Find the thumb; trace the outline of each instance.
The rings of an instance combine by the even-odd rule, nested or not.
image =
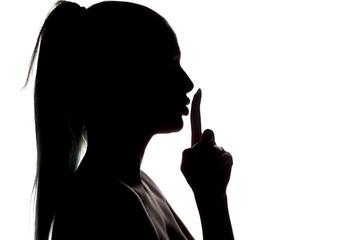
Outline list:
[[[216,145],[214,133],[212,130],[208,129],[206,129],[203,133],[201,139],[201,141],[199,142],[206,144],[212,145]]]

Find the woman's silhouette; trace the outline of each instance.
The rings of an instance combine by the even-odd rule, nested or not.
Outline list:
[[[154,134],[180,131],[183,126],[182,115],[189,114],[186,106],[190,101],[185,95],[193,89],[193,84],[180,65],[180,51],[175,34],[164,18],[144,6],[122,2],[104,2],[96,4],[86,9],[72,2],[58,2],[47,18],[41,30],[33,56],[30,71],[34,68],[34,63],[37,55],[35,91],[35,109],[38,158],[35,188],[36,192],[36,207],[35,240],[46,240],[52,228],[52,240],[109,239],[194,239],[172,209],[153,181],[139,169],[146,146]],[[201,132],[200,110],[201,90],[195,94],[192,106],[192,147],[184,151],[181,169],[194,193],[201,219],[204,239],[234,239],[227,208],[226,187],[229,180],[232,162],[231,155],[215,144],[213,132],[208,130]],[[78,168],[79,153],[84,140],[87,144],[86,153]]]

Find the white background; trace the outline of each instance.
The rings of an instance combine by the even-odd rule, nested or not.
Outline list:
[[[138,1],[165,16],[177,34],[182,52],[182,65],[195,84],[191,97],[199,86],[203,91],[202,111],[203,126],[214,130],[218,144],[223,146],[233,154],[234,164],[232,177],[228,191],[229,204],[235,237],[245,240],[275,239],[279,240],[312,239],[360,239],[360,17],[360,2],[347,0],[303,0],[203,1],[186,0],[168,1]],[[35,169],[35,143],[32,98],[33,81],[22,91],[35,41],[43,20],[54,2],[42,0],[33,1],[20,0],[16,1],[1,1],[0,6],[0,184],[0,240],[31,239],[30,197]],[[143,168],[156,182],[195,237],[201,240],[201,228],[192,194],[179,170],[182,150],[190,145],[189,119],[184,117],[185,127],[181,133],[156,136],[150,144],[145,156]],[[80,4],[88,6],[93,2],[82,0]]]

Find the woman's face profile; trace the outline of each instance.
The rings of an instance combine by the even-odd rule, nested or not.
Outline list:
[[[183,124],[182,116],[188,115],[189,111],[186,106],[190,101],[186,94],[193,89],[193,84],[190,79],[182,68],[180,64],[181,53],[174,32],[171,35],[159,41],[160,44],[149,49],[152,49],[149,54],[149,59],[143,69],[144,73],[142,82],[145,82],[143,96],[138,96],[142,104],[144,114],[148,114],[144,118],[148,119],[153,124],[155,133],[164,133],[182,130]],[[166,40],[166,43],[162,44],[160,43]]]

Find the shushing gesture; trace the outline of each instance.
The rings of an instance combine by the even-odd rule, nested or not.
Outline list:
[[[191,148],[185,149],[183,152],[183,157],[181,166],[181,170],[191,188],[196,196],[209,197],[219,197],[226,194],[226,188],[230,178],[231,168],[233,163],[231,154],[216,144],[213,130],[207,129],[202,133],[201,124],[200,106],[201,100],[201,89],[194,95],[192,103],[190,116],[191,122]]]

